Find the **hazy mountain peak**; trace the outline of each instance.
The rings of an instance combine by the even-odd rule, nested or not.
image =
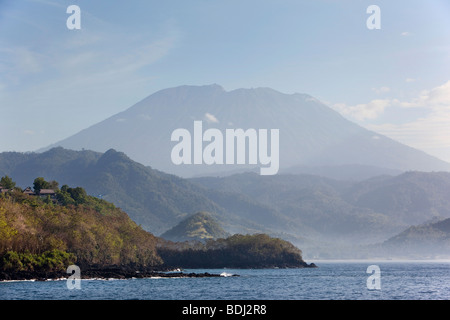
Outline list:
[[[312,96],[299,93],[285,94],[269,88],[236,89],[228,92],[218,84],[201,86],[185,85],[156,92],[128,109],[54,145],[79,150],[84,148],[102,152],[112,148],[125,152],[131,159],[160,170],[184,176],[214,174],[221,172],[249,169],[249,165],[174,165],[171,161],[171,151],[175,144],[171,139],[172,132],[182,127],[193,134],[193,121],[203,121],[204,131],[208,128],[216,128],[222,131],[229,129],[280,129],[280,169],[285,171],[294,166],[326,166],[361,165],[399,170],[444,171],[450,170],[450,164],[363,128],[351,122]]]
[[[123,157],[128,158],[125,153],[121,152],[118,151],[113,148],[109,149],[101,156],[105,158],[110,157]]]
[[[157,92],[152,95],[159,95],[159,94],[164,95],[171,94],[169,95],[177,94],[175,95],[192,94],[204,94],[219,93],[226,92],[224,88],[221,86],[217,84],[212,84],[208,85],[183,85],[175,87],[164,89]]]

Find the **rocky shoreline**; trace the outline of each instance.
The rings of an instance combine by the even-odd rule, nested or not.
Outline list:
[[[122,279],[145,278],[152,278],[156,277],[167,278],[189,278],[212,277],[220,277],[220,274],[212,274],[207,272],[201,273],[192,273],[194,272],[187,273],[183,272],[179,269],[171,270],[139,270],[118,266],[101,268],[92,267],[85,270],[81,269],[80,279]],[[72,275],[62,271],[54,272],[22,271],[11,273],[0,271],[0,281],[23,281],[27,280],[42,281],[67,279]]]

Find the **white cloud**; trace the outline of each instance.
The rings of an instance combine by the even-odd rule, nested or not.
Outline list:
[[[407,78],[406,77],[405,82],[410,83],[417,81],[419,79],[411,78]]]
[[[139,114],[138,117],[143,120],[150,121],[152,118],[150,115],[146,114]]]
[[[126,55],[116,56],[111,59],[112,64],[112,68],[107,67],[102,70],[101,74],[108,77],[112,75],[119,76],[124,73],[129,74],[133,74],[141,69],[153,64],[164,58],[175,47],[177,40],[177,35],[170,34],[164,37],[148,43],[143,42],[144,44],[135,46],[134,51],[128,50]]]
[[[450,155],[450,111],[446,114],[441,113],[440,115],[435,114],[406,123],[402,124],[394,124],[368,125],[367,128],[392,138],[407,145],[420,149],[450,162],[450,158],[446,158],[446,154]]]
[[[334,104],[332,107],[339,112],[344,115],[354,119],[358,121],[363,121],[367,119],[375,119],[379,117],[383,113],[385,109],[391,105],[391,100],[387,99],[377,99],[373,100],[366,104],[360,104],[353,106],[348,106],[342,103]]]
[[[92,32],[88,33],[83,31],[79,31],[75,33],[70,37],[67,37],[66,42],[65,40],[64,46],[68,51],[70,50],[74,50],[91,46],[91,47],[100,43],[103,37],[101,37],[99,33],[94,33]]]
[[[398,99],[376,99],[364,104],[358,104],[353,106],[349,106],[344,103],[339,103],[332,105],[333,108],[342,114],[358,121],[363,121],[369,119],[377,119],[388,107],[411,108],[425,108],[430,110],[432,114],[438,114],[442,112],[450,112],[450,80],[444,84],[430,90],[424,90],[415,98],[408,101],[402,101]],[[388,92],[390,89],[386,87],[381,87],[378,91]]]
[[[364,126],[369,129],[392,138],[407,145],[417,148],[450,162],[450,80],[442,85],[429,90],[424,90],[415,98],[408,101],[402,101],[398,99],[374,100],[366,104],[360,104],[353,106],[348,106],[344,104],[335,104],[333,107],[344,115],[358,122],[365,122]],[[406,109],[418,108],[427,110],[426,114],[406,122],[402,123],[384,123],[380,124],[370,123],[370,120],[375,120],[384,113],[387,108],[399,108]]]
[[[402,36],[409,36],[413,35],[409,32],[405,31],[406,32],[402,32],[401,35]]]
[[[17,46],[15,47],[0,47],[0,57],[2,62],[0,66],[0,70],[4,75],[12,77],[13,74],[16,77],[29,74],[34,73],[40,72],[43,68],[44,60],[44,55],[38,53],[24,46],[19,47]]]
[[[217,123],[219,122],[217,118],[213,115],[209,113],[205,113],[205,117],[204,115],[205,120],[209,123]]]
[[[410,101],[400,101],[396,99],[395,102],[400,106],[406,108],[416,108],[418,107],[423,108],[427,108],[435,112],[439,112],[443,110],[450,110],[450,81],[448,81],[442,85],[437,87],[430,90],[424,90],[415,98]]]
[[[384,87],[376,88],[372,88],[372,91],[376,92],[378,94],[382,94],[390,92],[391,89],[389,87],[383,86]]]
[[[35,131],[31,130],[25,130],[22,132],[26,135],[35,135]]]
[[[0,118],[0,128],[12,122],[23,135],[28,128],[38,133],[35,123],[46,121],[63,125],[55,125],[38,140],[27,140],[30,151],[62,139],[123,110],[124,106],[128,106],[136,102],[136,97],[141,97],[148,93],[155,76],[149,70],[151,65],[166,57],[176,45],[179,38],[179,33],[176,24],[167,24],[156,29],[151,35],[140,33],[131,35],[124,32],[107,33],[103,30],[92,30],[88,32],[70,32],[63,38],[57,38],[61,46],[54,45],[53,41],[44,41],[38,45],[31,42],[18,45],[0,39],[0,107],[2,114]],[[74,117],[68,122],[64,122],[64,109],[74,111]],[[25,112],[28,116],[24,118],[21,112]],[[31,138],[29,134],[24,136]]]
[[[319,102],[319,103],[321,102],[317,99],[313,97],[306,97],[305,101],[310,102]]]
[[[447,81],[446,83],[429,91],[424,91],[422,97],[424,103],[431,103],[431,105],[435,108],[445,108],[450,111],[450,81]]]
[[[54,1],[37,0],[32,0],[30,1],[38,3],[40,4],[52,6],[60,8],[65,8],[65,6],[64,5]]]

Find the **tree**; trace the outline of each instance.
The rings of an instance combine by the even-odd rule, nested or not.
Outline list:
[[[76,204],[81,204],[86,202],[87,195],[86,191],[82,188],[81,187],[77,187],[75,188],[68,188],[67,191],[70,195],[73,200],[74,200]]]
[[[76,204],[82,204],[87,202],[88,196],[84,188],[79,187],[73,188],[68,187],[67,185],[63,185],[60,190],[56,192],[58,201],[63,205]]]
[[[36,194],[39,194],[42,189],[46,189],[49,188],[49,184],[43,177],[39,177],[34,180],[33,187]]]
[[[68,191],[70,188],[67,186],[69,185],[63,185],[61,188],[61,190],[57,191],[56,194],[57,199],[60,204],[66,206],[70,204],[75,204],[75,202]]]
[[[56,192],[57,188],[58,190],[59,184],[57,181],[53,180],[51,181],[49,181],[48,184],[47,188],[50,189],[55,190]]]
[[[0,179],[0,186],[1,186],[6,189],[13,189],[15,187],[16,183],[10,177],[6,175]]]

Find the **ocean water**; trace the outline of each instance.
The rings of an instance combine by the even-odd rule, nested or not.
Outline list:
[[[225,275],[221,277],[205,278],[160,278],[117,280],[81,280],[79,289],[68,289],[66,280],[50,281],[21,281],[0,283],[0,299],[6,300],[164,300],[322,300],[450,300],[450,261],[419,261],[397,262],[392,261],[374,262],[346,262],[314,261],[319,268],[307,269],[217,269],[185,270],[185,272],[208,272]],[[372,265],[378,266],[380,271],[379,276],[373,273],[367,273],[367,268]],[[225,276],[238,273],[239,277]],[[377,283],[379,287],[372,287]]]

